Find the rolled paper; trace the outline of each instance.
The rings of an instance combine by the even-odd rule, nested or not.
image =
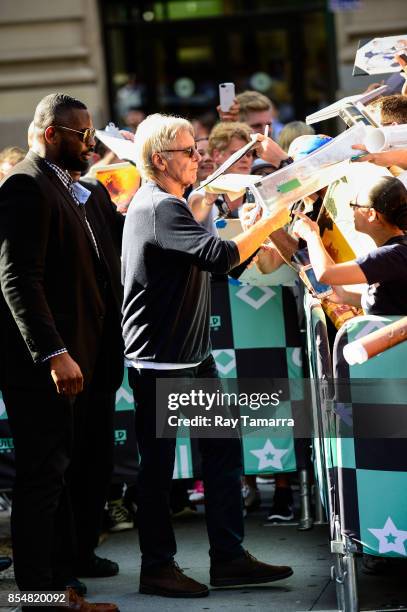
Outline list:
[[[368,127],[366,129],[366,133],[364,139],[364,144],[368,152],[375,153],[390,149],[399,148],[407,148],[407,124],[403,124],[399,125],[396,125],[378,128]]]
[[[343,350],[343,354],[345,359],[349,365],[361,364],[373,357],[393,347],[394,346],[407,340],[407,316],[403,318],[379,329],[346,345]]]

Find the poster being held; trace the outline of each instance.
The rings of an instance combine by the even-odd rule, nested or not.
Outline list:
[[[401,34],[401,35],[361,40],[356,55],[352,76],[373,75],[400,72],[400,65],[395,56],[398,54],[407,54],[407,34]]]

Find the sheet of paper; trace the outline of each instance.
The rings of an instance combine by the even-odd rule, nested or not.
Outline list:
[[[361,103],[365,105],[375,98],[380,95],[384,95],[388,88],[387,85],[383,85],[370,92],[349,96],[348,96],[316,112],[311,114],[306,117],[306,123],[309,125],[338,116],[339,111],[345,107],[347,103]]]
[[[276,286],[281,285],[290,286],[294,286],[298,277],[297,273],[290,267],[286,264],[282,264],[278,269],[268,274],[261,273],[255,265],[245,269],[239,278],[239,281],[254,286]]]
[[[209,193],[227,194],[232,201],[238,198],[244,194],[247,187],[249,187],[259,180],[259,176],[257,175],[231,174],[224,174],[215,179],[204,187],[205,191]]]
[[[218,219],[215,223],[219,236],[223,240],[228,240],[232,239],[243,231],[241,224],[240,219],[233,219]]]
[[[119,159],[124,160],[130,161],[135,163],[135,159],[134,144],[132,141],[128,140],[121,136],[113,135],[109,133],[104,130],[96,130],[96,137],[112,151]]]
[[[219,168],[200,184],[200,187],[204,187],[226,172],[230,167],[240,159],[251,149],[256,145],[257,141],[257,135],[253,135],[252,140],[237,151],[220,166]]]

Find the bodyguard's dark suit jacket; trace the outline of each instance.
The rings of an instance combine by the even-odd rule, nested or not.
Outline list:
[[[0,282],[2,295],[0,299],[0,385],[39,388],[53,386],[48,363],[42,363],[42,358],[64,346],[81,368],[86,384],[100,372],[101,389],[114,390],[119,386],[122,378],[123,357],[120,324],[121,294],[117,218],[106,192],[102,186],[85,186],[93,191],[86,205],[87,216],[94,230],[100,253],[100,260],[96,255],[91,236],[77,205],[53,170],[37,155],[31,151],[0,184]]]

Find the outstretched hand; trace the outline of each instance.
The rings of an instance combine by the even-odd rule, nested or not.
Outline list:
[[[299,212],[294,213],[299,219],[295,223],[293,229],[293,234],[297,237],[307,241],[313,233],[319,235],[319,227],[317,223],[311,220],[308,216],[303,213]]]
[[[268,162],[277,168],[279,168],[281,161],[288,158],[287,153],[271,138],[262,134],[256,134],[258,143],[256,146],[257,155],[265,161]]]

